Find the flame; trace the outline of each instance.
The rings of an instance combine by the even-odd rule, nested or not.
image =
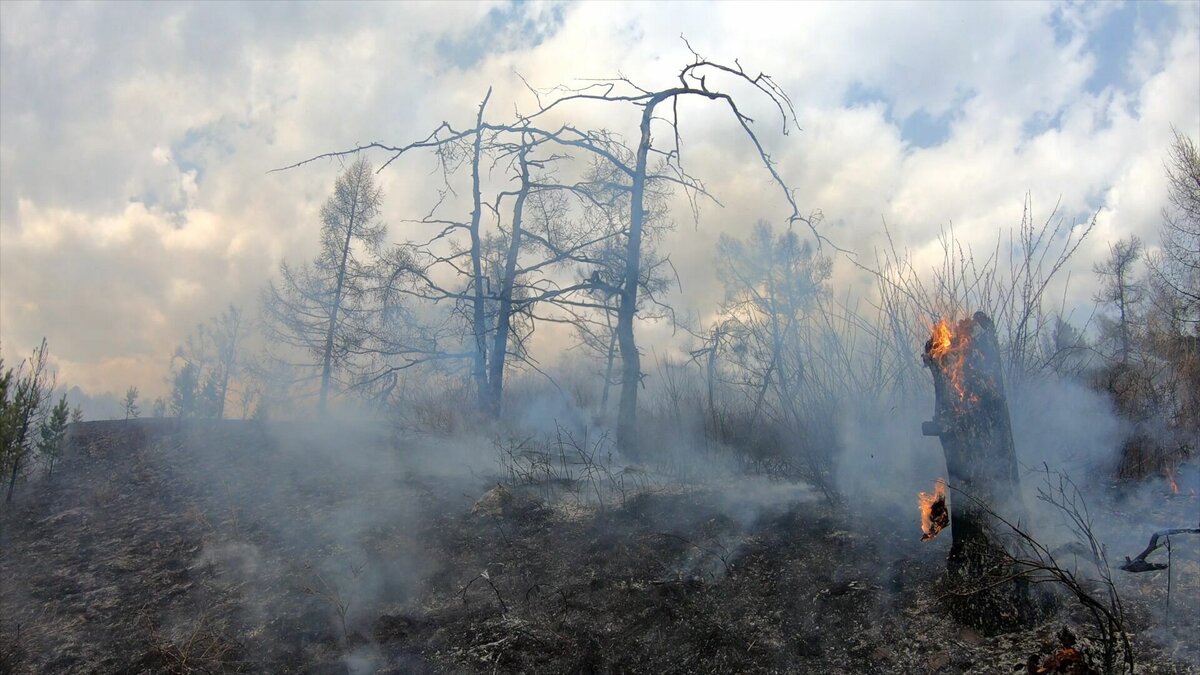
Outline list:
[[[947,376],[951,385],[958,395],[959,401],[974,403],[978,401],[976,394],[967,392],[965,385],[964,369],[970,340],[968,331],[962,329],[956,334],[944,317],[940,319],[932,328],[929,351],[929,356],[940,361],[942,369]]]
[[[942,478],[937,478],[933,494],[919,491],[917,501],[921,516],[921,525],[923,532],[922,541],[927,541],[937,536],[949,523],[949,512],[946,506],[946,487],[945,482]]]
[[[1172,493],[1178,495],[1180,491],[1178,484],[1175,478],[1175,473],[1173,468],[1167,467],[1164,472]]]
[[[934,358],[940,358],[950,351],[951,345],[952,332],[949,325],[943,317],[933,327],[931,340],[930,355]]]

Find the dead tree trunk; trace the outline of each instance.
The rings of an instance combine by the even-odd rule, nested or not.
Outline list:
[[[998,342],[991,319],[980,311],[952,326],[941,321],[925,347],[923,360],[932,373],[935,393],[934,420],[923,425],[924,434],[939,437],[944,451],[950,486],[955,490],[950,509],[952,543],[947,566],[954,580],[964,582],[967,588],[993,590],[972,595],[962,603],[959,619],[985,628],[1022,622],[1029,616],[1028,590],[1023,583],[992,584],[996,578],[1006,576],[1009,557],[1001,540],[1002,529],[994,516],[1020,511],[1018,474]]]
[[[474,353],[472,373],[476,384],[478,407],[482,410],[487,410],[489,392],[487,366],[487,328],[485,324],[485,278],[483,273],[480,224],[483,210],[480,183],[480,165],[482,149],[483,123],[484,112],[492,91],[490,87],[478,109],[477,120],[471,159],[472,192],[473,208],[469,228],[471,269],[473,289],[472,324],[474,339]]]
[[[640,357],[635,340],[633,325],[637,312],[637,297],[640,278],[643,231],[645,216],[644,201],[647,176],[647,165],[651,142],[651,122],[656,106],[673,94],[659,93],[647,102],[643,111],[640,127],[641,134],[631,181],[630,215],[624,274],[617,317],[616,334],[622,362],[621,389],[618,412],[617,445],[626,450],[634,447],[636,435],[637,399],[638,387],[641,383]]]
[[[516,197],[513,213],[509,244],[501,284],[495,336],[491,357],[488,385],[489,391],[487,403],[487,413],[494,418],[499,418],[502,403],[504,371],[514,304],[513,298],[518,258],[521,252],[523,209],[531,187],[528,158],[529,146],[524,142],[518,151],[518,157],[521,174],[521,185]]]

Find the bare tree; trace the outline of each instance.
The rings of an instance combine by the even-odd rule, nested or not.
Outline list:
[[[1178,130],[1174,130],[1174,138],[1165,168],[1169,183],[1169,205],[1162,213],[1163,222],[1160,229],[1161,251],[1150,259],[1151,279],[1163,292],[1156,295],[1162,299],[1168,314],[1181,324],[1195,326],[1200,320],[1200,153],[1194,140]]]
[[[188,406],[189,414],[220,419],[224,417],[231,384],[237,376],[240,360],[241,344],[247,333],[242,310],[231,304],[221,313],[198,325],[182,344],[177,348],[173,358],[173,367],[191,366],[192,372],[186,377],[171,384],[186,384],[187,377],[195,377],[196,406]]]
[[[225,311],[210,320],[210,328],[209,333],[212,337],[216,357],[215,364],[217,369],[214,380],[217,385],[215,418],[222,419],[225,415],[225,409],[231,382],[236,376],[239,363],[239,351],[245,332],[242,310],[231,304]]]
[[[375,296],[384,306],[367,339],[357,346],[363,357],[375,359],[375,368],[360,381],[364,387],[388,381],[382,392],[394,386],[397,371],[437,361],[468,360],[478,407],[493,416],[500,412],[505,372],[513,356],[520,365],[537,368],[524,343],[538,321],[577,323],[589,321],[593,313],[610,309],[598,297],[612,298],[623,273],[611,273],[622,260],[615,242],[628,232],[627,220],[618,213],[628,191],[610,180],[611,167],[594,161],[579,181],[565,182],[558,178],[556,164],[571,158],[555,151],[557,142],[531,126],[491,125],[478,116],[476,128],[395,150],[398,156],[416,147],[433,148],[447,176],[446,194],[452,190],[449,177],[462,168],[468,168],[473,205],[469,221],[441,215],[442,200],[417,223],[437,227],[432,238],[406,242],[384,253],[375,268]],[[452,304],[453,312],[466,325],[469,344],[456,344],[454,325],[439,325],[427,305]],[[493,180],[499,166],[503,185],[492,200],[484,199],[485,183]],[[401,301],[406,297],[426,304],[423,324]],[[606,144],[611,153],[624,152],[616,141]],[[480,213],[474,209],[478,192]]]
[[[1134,341],[1133,326],[1138,308],[1145,296],[1145,289],[1138,277],[1136,266],[1142,255],[1143,248],[1141,240],[1134,235],[1110,245],[1110,255],[1106,260],[1093,266],[1095,273],[1100,276],[1101,284],[1096,296],[1096,302],[1111,305],[1117,314],[1115,322],[1110,320],[1106,326],[1107,338],[1116,343],[1116,354],[1120,363],[1128,364]]]
[[[736,367],[739,381],[753,401],[748,428],[752,434],[770,407],[775,420],[781,423],[808,466],[809,479],[831,495],[826,474],[830,469],[816,455],[811,443],[813,415],[823,388],[810,362],[824,358],[808,345],[809,325],[821,310],[821,297],[828,294],[824,285],[831,272],[831,260],[817,254],[809,242],[804,242],[793,230],[777,234],[769,224],[760,221],[744,240],[722,235],[717,244],[717,271],[726,289],[716,345]],[[817,443],[827,452],[832,452],[831,442]]]
[[[382,198],[382,190],[375,185],[373,168],[364,156],[350,164],[335,182],[334,193],[321,209],[321,252],[312,263],[296,268],[281,263],[279,282],[270,284],[263,300],[269,336],[306,351],[316,359],[319,381],[319,410],[325,410],[335,370],[346,367],[362,336],[354,327],[363,319],[371,276],[370,265],[360,259],[362,254],[377,255],[386,227],[376,223]]]
[[[633,161],[625,162],[598,142],[602,138],[566,125],[553,135],[556,141],[595,153],[612,163],[624,175],[629,192],[629,228],[625,245],[624,275],[621,281],[616,326],[617,342],[622,359],[621,396],[619,405],[617,443],[623,447],[632,447],[636,435],[637,397],[642,375],[634,328],[638,305],[639,278],[646,213],[645,198],[648,185],[661,181],[681,185],[692,200],[702,196],[711,198],[703,184],[688,173],[683,163],[678,101],[687,98],[706,99],[726,106],[747,139],[751,142],[772,179],[781,189],[790,208],[788,224],[803,222],[812,227],[812,220],[801,215],[792,191],[783,180],[752,127],[753,119],[744,113],[733,95],[709,84],[723,78],[749,85],[769,100],[779,112],[785,135],[793,127],[798,127],[790,99],[767,74],[750,75],[736,62],[731,66],[707,60],[693,51],[693,60],[678,72],[678,85],[656,90],[646,89],[623,77],[593,82],[577,90],[561,87],[539,93],[539,109],[527,118],[533,120],[575,102],[612,103],[632,106],[640,111],[638,138]],[[671,142],[665,148],[654,144],[652,130],[655,121],[666,124]],[[670,105],[667,116],[658,116],[659,105]],[[651,156],[660,158],[661,162],[651,163]],[[552,98],[543,102],[543,94]]]
[[[470,237],[470,262],[471,266],[473,299],[472,308],[472,324],[474,340],[474,352],[472,372],[477,388],[480,407],[486,407],[488,395],[487,376],[487,353],[484,296],[485,292],[481,256],[481,233],[480,226],[483,213],[480,182],[480,164],[484,131],[483,126],[484,111],[492,92],[490,87],[478,109],[475,130],[472,141],[471,165],[472,211],[468,230]]]
[[[434,361],[469,359],[479,407],[486,408],[490,390],[488,383],[488,304],[490,287],[485,268],[485,215],[496,208],[483,200],[485,173],[496,133],[484,120],[491,93],[490,87],[476,110],[474,126],[459,132],[445,121],[423,139],[399,148],[376,143],[346,151],[327,153],[283,169],[293,168],[320,158],[340,158],[374,148],[392,153],[380,170],[411,151],[426,150],[434,152],[447,183],[435,204],[419,223],[438,227],[438,232],[425,241],[407,241],[387,251],[380,251],[376,241],[371,248],[378,257],[369,268],[362,268],[360,295],[379,302],[372,317],[362,314],[355,340],[342,343],[337,357],[361,359],[367,363],[353,385],[361,390],[374,390],[376,397],[384,398],[395,384],[398,371]],[[447,301],[467,317],[470,345],[446,345],[456,341],[454,329],[433,321],[424,326],[413,326],[405,319],[413,318],[400,300],[406,296],[436,305]],[[438,210],[455,193],[450,184],[453,175],[465,166],[469,172],[471,207],[466,220],[441,215]],[[467,281],[463,289],[447,283],[447,278]],[[457,236],[465,233],[467,242],[463,247]]]
[[[992,318],[1000,344],[1006,379],[1015,388],[1025,379],[1054,369],[1054,352],[1045,352],[1045,337],[1056,329],[1064,310],[1054,311],[1046,306],[1049,289],[1096,225],[1095,217],[1084,223],[1071,223],[1058,216],[1057,206],[1042,223],[1035,222],[1032,202],[1026,194],[1019,225],[1006,233],[998,233],[994,249],[975,251],[959,239],[951,224],[941,234],[942,262],[930,275],[915,267],[911,252],[898,248],[885,224],[888,247],[876,252],[876,266],[857,265],[877,278],[879,311],[875,337],[893,372],[890,376],[897,396],[910,396],[917,388],[919,363],[910,358],[911,345],[925,341],[929,328],[941,317],[955,317],[975,306]]]
[[[609,162],[598,158],[593,160],[581,184],[588,196],[580,218],[584,230],[590,234],[571,258],[579,282],[571,288],[585,290],[585,295],[577,299],[554,301],[555,307],[565,310],[582,347],[600,356],[604,364],[601,411],[607,411],[611,387],[621,382],[613,373],[618,346],[616,328],[626,270],[626,242],[628,237],[631,193],[623,181],[625,175]],[[648,184],[643,198],[644,220],[637,314],[642,320],[674,319],[674,310],[661,300],[661,296],[678,281],[668,256],[659,253],[657,245],[665,232],[673,227],[668,204],[672,186],[664,182]],[[632,161],[633,152],[614,144],[610,151],[627,162]]]
[[[800,215],[790,188],[786,186],[752,128],[753,120],[743,112],[732,94],[710,86],[710,79],[744,83],[766,97],[779,112],[785,134],[797,124],[790,100],[767,74],[749,75],[736,63],[732,67],[703,59],[693,52],[694,60],[678,72],[679,85],[653,91],[640,87],[624,77],[591,83],[580,88],[557,87],[546,91],[530,90],[538,100],[535,110],[508,124],[495,124],[484,119],[490,90],[476,111],[474,128],[458,130],[445,121],[424,138],[400,147],[374,143],[314,157],[285,168],[292,168],[322,158],[340,157],[374,148],[392,154],[384,166],[417,149],[435,151],[447,176],[466,161],[470,166],[471,208],[470,221],[434,217],[437,206],[422,222],[443,228],[430,243],[444,241],[456,232],[467,230],[469,248],[434,255],[433,263],[452,266],[456,275],[468,277],[468,292],[445,287],[429,273],[430,265],[415,265],[388,278],[417,278],[425,288],[413,295],[434,302],[450,299],[470,309],[472,371],[481,407],[496,409],[488,401],[496,389],[488,384],[488,303],[496,300],[488,290],[484,277],[482,218],[484,212],[482,161],[489,152],[519,156],[500,136],[520,136],[517,147],[538,144],[553,145],[565,152],[579,152],[610,165],[619,178],[610,185],[628,198],[628,225],[624,232],[622,272],[615,285],[617,303],[615,333],[622,364],[618,443],[632,445],[636,416],[637,392],[642,376],[633,323],[638,314],[647,216],[647,193],[660,184],[682,186],[695,207],[698,197],[710,197],[702,183],[689,175],[683,167],[677,100],[696,97],[725,105],[755,149],[772,179],[781,188],[790,210],[788,224],[814,222]],[[640,111],[637,147],[629,152],[613,132],[582,130],[568,123],[547,129],[535,126],[575,103],[631,106]],[[549,290],[510,306],[524,311],[532,304],[597,288],[590,281]],[[444,356],[436,351],[391,349],[407,360],[400,368]],[[664,147],[653,142],[652,127],[665,122],[673,142]],[[541,267],[571,260],[574,256],[557,254]],[[671,105],[668,116],[656,115],[663,103]],[[587,200],[586,191],[577,185],[574,193]],[[515,251],[521,251],[520,243],[509,240]],[[509,193],[518,199],[523,189]],[[522,273],[514,269],[514,280]]]

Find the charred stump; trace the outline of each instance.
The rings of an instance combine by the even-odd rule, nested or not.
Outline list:
[[[923,360],[932,373],[935,395],[934,420],[923,425],[923,433],[941,439],[950,485],[955,494],[949,507],[952,542],[947,565],[953,581],[968,589],[978,588],[954,608],[959,620],[983,628],[1001,628],[1025,622],[1033,609],[1024,582],[994,583],[1009,576],[1011,558],[1006,551],[995,515],[1019,509],[1019,480],[998,342],[992,321],[985,313],[979,312],[952,325],[943,320],[934,329],[932,338],[926,343]]]

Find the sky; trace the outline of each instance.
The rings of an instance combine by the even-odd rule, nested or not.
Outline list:
[[[257,312],[259,293],[283,260],[310,260],[318,246],[319,211],[341,167],[327,160],[280,173],[269,171],[323,152],[375,141],[398,144],[421,137],[443,120],[467,127],[489,85],[496,116],[531,104],[521,78],[539,87],[622,74],[647,87],[669,84],[691,57],[681,35],[703,56],[770,74],[793,100],[801,131],[784,136],[766,101],[740,90],[765,144],[804,211],[823,212],[822,235],[869,261],[883,241],[883,223],[920,264],[935,264],[938,234],[950,224],[964,242],[984,248],[1019,224],[1027,195],[1039,221],[1057,209],[1068,225],[1097,217],[1097,227],[1072,264],[1071,302],[1084,303],[1091,297],[1091,267],[1117,238],[1135,234],[1154,245],[1166,196],[1163,162],[1175,128],[1200,138],[1200,3],[614,3],[52,3],[0,2],[0,346],[9,364],[47,337],[60,380],[97,394],[137,385],[146,393],[163,392],[172,351],[198,324],[233,302]],[[726,110],[691,102],[681,110],[688,166],[724,204],[676,214],[677,229],[662,241],[681,277],[671,302],[701,317],[714,310],[721,288],[711,273],[718,234],[742,232],[760,218],[781,223],[790,212]],[[438,176],[418,157],[379,173],[392,241],[421,237],[404,221],[427,213]],[[579,125],[629,130],[637,111],[606,107],[572,112]],[[853,266],[842,260],[833,283],[857,293]],[[644,329],[650,342],[671,340],[669,326]]]

